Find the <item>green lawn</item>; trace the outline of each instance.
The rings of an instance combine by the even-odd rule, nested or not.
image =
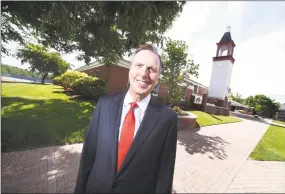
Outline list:
[[[228,116],[224,116],[209,114],[204,112],[198,111],[189,111],[192,113],[196,115],[197,117],[197,122],[201,127],[206,126],[214,125],[219,124],[230,123],[242,121],[239,119],[234,117]]]
[[[273,119],[273,123],[275,123],[285,125],[285,122],[284,121],[274,120]]]
[[[285,161],[285,128],[283,127],[275,126],[271,125],[266,132],[255,148],[253,152],[250,155],[250,159],[265,161]]]
[[[50,145],[60,145],[68,143],[73,143],[82,142],[85,132],[88,127],[93,110],[94,112],[95,107],[92,102],[69,100],[68,96],[63,93],[61,87],[53,85],[6,83],[2,83],[1,115],[2,133],[1,142],[2,151],[22,150]]]
[[[63,89],[62,87],[54,85],[47,85],[49,84],[44,85],[40,84],[12,83],[2,83],[1,85],[2,87],[1,96],[10,97],[17,97],[33,99],[58,99],[67,100],[68,96],[62,93]]]

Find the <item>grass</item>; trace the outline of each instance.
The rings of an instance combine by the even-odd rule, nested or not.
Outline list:
[[[19,83],[3,83],[1,84],[2,88],[1,96],[8,97],[17,97],[33,99],[58,99],[67,100],[68,96],[63,93],[63,89],[62,87],[48,84],[45,85],[41,84]]]
[[[277,126],[271,125],[267,130],[266,132],[259,142],[256,146],[252,153],[250,154],[249,158],[254,160],[267,161],[285,161],[285,128]]]
[[[93,112],[95,108],[92,102],[71,100],[62,92],[63,90],[61,87],[52,85],[9,83],[2,83],[2,103],[1,116],[2,132],[1,143],[2,151],[23,150],[37,147],[41,147],[51,145],[60,145],[70,143],[75,143],[82,142]]]
[[[238,122],[242,121],[241,120],[237,118],[229,116],[224,116],[209,114],[204,112],[198,111],[189,111],[192,113],[196,115],[197,117],[197,123],[198,123],[200,127],[213,125],[229,123]]]
[[[68,96],[63,93],[62,87],[53,85],[48,85],[24,83],[2,83],[2,92],[1,90],[2,97],[1,102],[2,106],[1,113],[2,135],[1,140],[2,140],[1,147],[4,152],[15,150],[22,150],[52,145],[58,145],[83,142],[84,134],[87,129],[93,112],[95,108],[92,102],[86,101],[70,100]],[[198,111],[192,111],[192,112],[198,116],[197,122],[200,126],[204,126],[241,121],[235,117],[219,116],[213,115]]]
[[[284,121],[274,120],[273,119],[273,123],[275,123],[285,125],[285,122]]]

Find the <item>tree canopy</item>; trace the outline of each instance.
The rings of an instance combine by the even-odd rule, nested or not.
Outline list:
[[[249,105],[250,107],[254,107],[254,108],[257,113],[258,114],[262,116],[272,118],[279,108],[280,107],[280,103],[276,102],[265,95],[259,94],[260,95],[250,96],[245,99],[245,104]]]
[[[32,44],[28,44],[23,48],[19,49],[17,53],[17,57],[21,59],[21,64],[26,63],[30,64],[30,68],[31,72],[35,72],[39,73],[42,77],[42,83],[44,83],[44,81],[48,75],[50,73],[51,73],[55,76],[57,76],[65,72],[69,69],[70,69],[70,64],[65,61],[61,58],[60,54],[56,52],[48,52],[47,48],[43,46],[39,45]]]
[[[142,43],[148,42],[161,44],[164,39],[163,33],[171,26],[174,20],[182,10],[185,2],[169,1],[142,1],[138,2],[128,1],[48,1],[38,2],[2,1],[1,5],[2,27],[1,34],[3,42],[15,41],[25,44],[25,37],[19,31],[15,30],[14,26],[19,27],[25,35],[30,34],[37,38],[43,45],[48,46],[60,52],[69,53],[76,50],[81,52],[82,54],[78,56],[78,60],[84,60],[88,64],[93,57],[101,61],[106,64],[115,62],[125,54]],[[9,54],[5,46],[0,50],[4,53]]]
[[[162,57],[165,63],[165,67],[163,71],[163,75],[161,79],[163,83],[165,83],[168,87],[169,94],[168,95],[169,103],[174,104],[180,101],[182,97],[184,88],[181,86],[184,82],[184,78],[187,77],[189,78],[192,75],[198,78],[199,72],[198,74],[199,65],[194,63],[194,61],[188,57],[188,47],[184,41],[178,40],[173,40],[169,39],[166,43],[166,47],[162,53]]]

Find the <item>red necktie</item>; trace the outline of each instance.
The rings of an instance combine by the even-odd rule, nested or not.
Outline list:
[[[122,127],[119,144],[118,147],[118,153],[117,170],[119,170],[130,147],[133,140],[135,127],[135,120],[134,109],[137,105],[137,103],[136,102],[132,102],[131,105],[131,107],[128,113],[126,114],[124,122],[122,126]]]

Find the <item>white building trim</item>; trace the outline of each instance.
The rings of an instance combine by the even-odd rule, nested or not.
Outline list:
[[[102,66],[104,64],[100,64],[99,62],[93,62],[88,65],[86,65],[82,67],[75,69],[75,71],[84,71],[98,67]]]
[[[92,69],[98,67],[105,65],[97,61],[95,62],[93,62],[88,65],[86,65],[82,67],[75,69],[77,71],[84,71]],[[121,67],[128,68],[128,69],[130,68],[130,64],[131,64],[129,61],[123,60],[120,59],[116,65],[120,66]]]
[[[190,78],[185,77],[184,80],[189,83],[192,83],[194,85],[198,85],[200,87],[208,89],[208,87],[199,83],[195,81],[190,79]]]
[[[124,60],[118,60],[120,61],[116,64],[121,67],[128,68],[129,70],[131,63],[131,62]]]

